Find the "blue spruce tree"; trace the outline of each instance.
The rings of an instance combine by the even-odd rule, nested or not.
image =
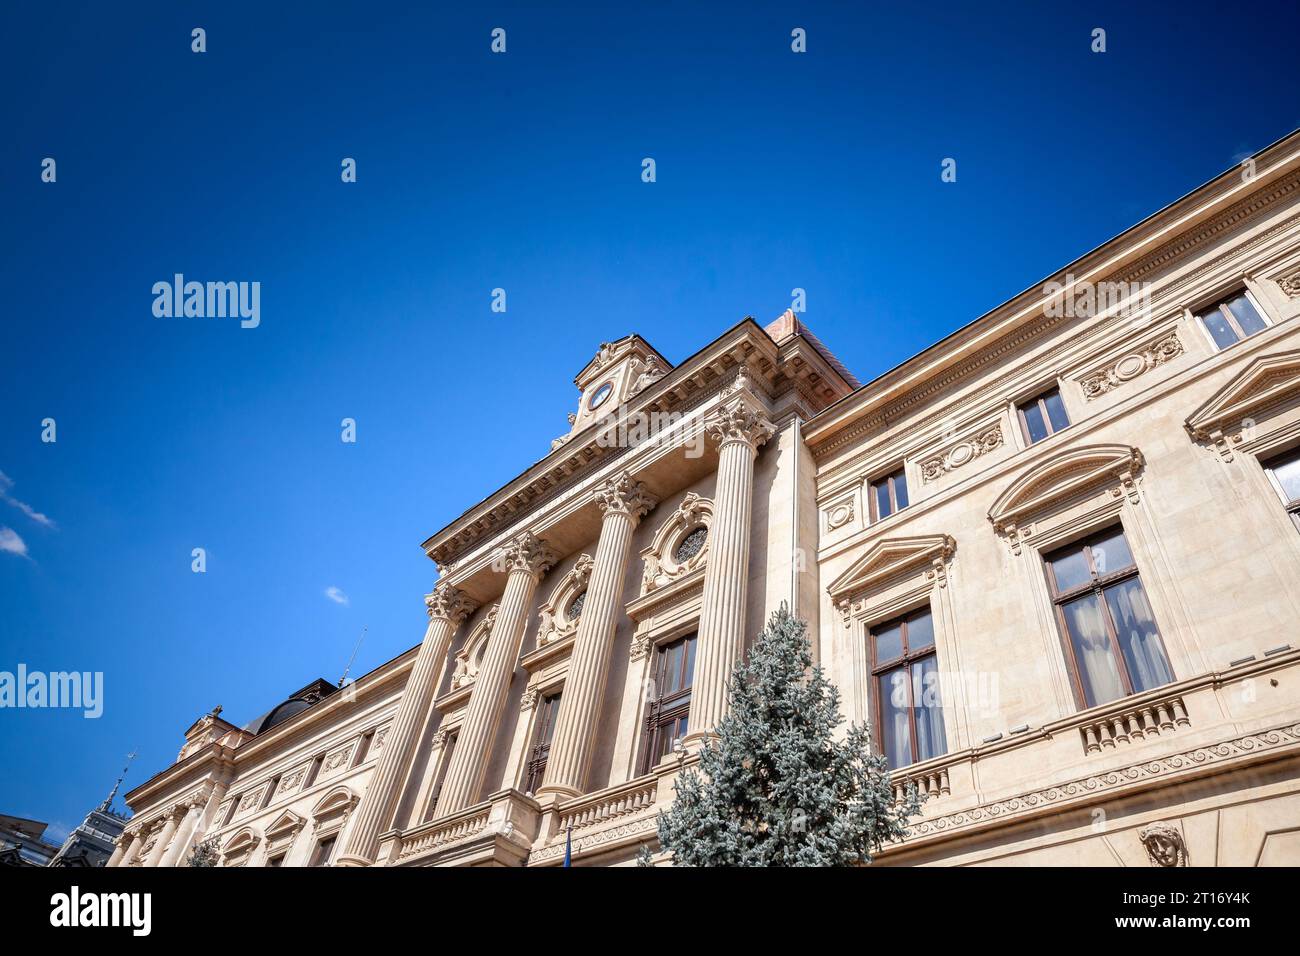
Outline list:
[[[869,728],[852,724],[841,741],[832,736],[841,720],[838,691],[812,663],[805,622],[792,617],[784,604],[772,617],[745,661],[737,666],[728,685],[730,711],[716,728],[717,737],[702,748],[699,764],[678,777],[674,804],[658,818],[658,840],[677,866],[841,866],[865,864],[887,843],[907,836],[906,823],[920,811],[920,800],[912,787],[902,801],[896,801],[885,757],[871,753]],[[648,864],[650,855],[646,849],[640,860]]]

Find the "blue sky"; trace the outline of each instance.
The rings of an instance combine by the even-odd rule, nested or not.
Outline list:
[[[886,370],[1300,125],[1293,91],[1295,6],[1241,12],[1183,3],[1174,17],[1112,3],[887,8],[853,4],[569,5],[300,4],[165,3],[127,5],[41,3],[7,9],[0,43],[5,135],[0,141],[0,273],[5,301],[0,391],[0,669],[104,671],[104,716],[91,721],[70,710],[0,710],[0,810],[70,828],[105,794],[129,749],[141,751],[127,783],[134,786],[175,759],[185,727],[216,703],[242,723],[318,676],[337,680],[364,624],[369,630],[353,670],[362,673],[419,642],[434,569],[418,543],[544,454],[577,400],[571,379],[602,342],[636,330],[676,362],[748,314],[769,321],[806,288],[806,321],[863,381]],[[180,272],[193,279],[261,282],[261,325],[242,330],[236,320],[154,318],[151,286]],[[492,28],[507,29],[507,53],[489,52]],[[790,52],[792,28],[807,29],[807,54]],[[192,27],[206,28],[208,52],[190,52]],[[1093,27],[1107,29],[1107,53],[1089,51]],[[357,159],[358,182],[340,182],[342,158]],[[340,441],[342,418],[357,420],[357,443]],[[57,182],[40,182],[42,158],[57,160]],[[193,548],[207,549],[207,573],[191,573]],[[957,160],[957,182],[940,182],[940,162]],[[656,159],[657,182],[641,182],[642,158]],[[42,419],[56,419],[57,443],[41,442]],[[496,287],[507,290],[507,313],[489,310]]]

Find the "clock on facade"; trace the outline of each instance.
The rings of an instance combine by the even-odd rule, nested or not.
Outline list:
[[[594,410],[606,402],[613,391],[613,384],[609,381],[600,386],[593,392],[588,404],[589,409]]]

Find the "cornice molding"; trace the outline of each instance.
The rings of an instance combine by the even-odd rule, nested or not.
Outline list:
[[[854,421],[852,409],[839,412],[845,422],[836,428],[831,414],[814,416],[806,430],[815,459],[821,460],[885,427],[938,394],[951,391],[953,386],[1075,320],[1065,315],[1051,317],[1041,312],[1030,315],[988,347],[907,389],[896,399]],[[1154,270],[1173,267],[1206,244],[1252,224],[1279,202],[1300,191],[1300,171],[1281,178],[1270,190],[1244,198],[1218,215],[1213,222],[1169,241],[1131,265],[1088,280],[1114,283],[1147,281]],[[1034,313],[1034,299],[1026,299],[1029,290],[953,335],[974,334],[981,327],[992,325],[1021,309]],[[1161,298],[1173,297],[1219,266],[1218,260],[1172,280],[1158,293]],[[1235,256],[1271,239],[1300,223],[1300,215],[1292,216],[1230,251]],[[1037,358],[1038,365],[1046,365],[1077,344],[1073,336]],[[983,390],[997,392],[1021,371],[1016,369],[988,384]],[[917,430],[942,419],[942,412],[916,423]],[[900,375],[922,357],[918,356],[886,375]],[[815,433],[821,425],[833,429],[820,438]],[[879,385],[879,381],[866,384],[860,392]],[[1078,267],[1074,262],[1066,270]]]

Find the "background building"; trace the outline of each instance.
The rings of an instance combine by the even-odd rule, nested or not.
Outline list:
[[[576,864],[625,864],[654,839],[655,817],[725,707],[724,681],[769,612],[784,602],[809,623],[818,659],[841,690],[849,719],[871,723],[901,787],[914,782],[929,798],[909,840],[882,853],[881,863],[920,864],[1262,865],[1300,862],[1300,650],[1292,645],[1300,575],[1300,275],[1300,133],[1270,147],[865,386],[790,311],[765,327],[748,318],[675,366],[637,334],[604,345],[576,377],[579,404],[548,454],[423,543],[440,570],[422,643],[342,689],[319,680],[243,728],[210,713],[190,727],[176,762],[126,796],[135,813],[109,865],[177,865],[201,836],[216,835],[224,865],[557,865],[571,830]]]

